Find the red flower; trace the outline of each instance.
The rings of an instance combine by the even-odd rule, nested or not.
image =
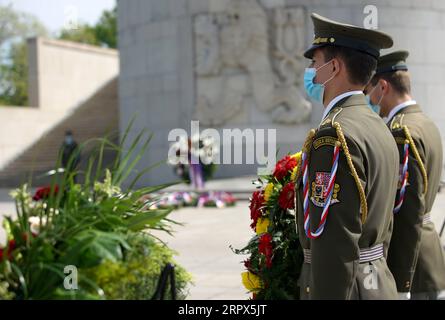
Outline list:
[[[222,192],[221,195],[221,199],[227,204],[232,204],[236,202],[236,199],[231,193],[227,192]]]
[[[13,239],[9,241],[8,249],[9,251],[13,251],[16,247],[16,241]]]
[[[15,239],[11,239],[10,241],[9,239],[7,251],[5,249],[7,248],[0,248],[0,262],[2,261],[4,256],[6,256],[8,260],[11,260],[12,258],[12,253],[16,248],[17,250],[17,244]],[[23,233],[22,236],[22,240],[26,242],[28,238],[27,235],[27,233]],[[31,234],[33,238],[37,237],[37,235],[33,233],[31,233]]]
[[[225,199],[226,202],[229,203],[234,203],[236,202],[236,198],[234,197],[230,194],[228,194]]]
[[[43,200],[41,199],[46,199],[50,196],[51,190],[51,186],[44,186],[46,187],[41,187],[37,189],[35,195],[33,196],[33,200],[36,201]],[[58,193],[59,189],[58,185],[56,185],[54,186],[53,195],[55,195]]]
[[[252,272],[252,266],[251,261],[252,260],[248,259],[244,261],[244,266],[248,271]]]
[[[296,167],[297,163],[296,157],[292,157],[288,155],[282,159],[277,162],[273,175],[277,180],[281,180],[287,175],[292,172],[292,170]]]
[[[0,262],[2,261],[4,256],[6,256],[7,259],[10,260],[12,259],[12,255],[11,255],[13,251],[16,247],[16,243],[14,239],[11,239],[8,244],[8,248],[6,252],[5,251],[6,248],[0,248]]]
[[[259,245],[258,249],[260,253],[264,255],[266,259],[266,267],[269,268],[272,266],[272,255],[273,251],[272,244],[272,238],[270,234],[269,233],[265,233],[260,237],[259,241]]]
[[[264,196],[262,192],[263,191],[255,191],[252,195],[250,206],[249,205],[251,218],[253,221],[251,225],[250,225],[253,230],[255,230],[257,222],[257,221],[262,215],[262,209],[265,203]]]
[[[286,184],[283,188],[279,196],[278,201],[280,207],[284,209],[294,209],[295,186],[295,185],[293,182]]]

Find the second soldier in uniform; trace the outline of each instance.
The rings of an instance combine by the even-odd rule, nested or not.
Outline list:
[[[420,106],[412,99],[411,92],[410,78],[406,61],[408,51],[397,51],[380,57],[376,73],[366,90],[374,109],[380,109],[380,114],[388,125],[398,145],[400,157],[400,162],[398,191],[394,206],[394,227],[388,255],[388,264],[395,278],[400,298],[409,298],[410,292],[413,299],[437,299],[444,295],[445,285],[445,261],[439,237],[431,220],[430,212],[438,190],[442,167],[442,149],[440,133],[436,126],[423,112]]]

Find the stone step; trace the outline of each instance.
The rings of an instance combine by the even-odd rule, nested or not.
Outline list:
[[[33,171],[33,176],[36,176],[51,169],[55,166],[59,152],[64,136],[65,130],[73,130],[75,140],[80,144],[93,138],[105,137],[110,132],[118,132],[118,104],[117,89],[118,83],[117,78],[110,82],[83,104],[76,109],[68,118],[64,120],[43,136],[4,168],[0,172],[0,186],[7,187],[15,187],[24,177],[29,176]],[[83,156],[85,158],[90,151],[85,149]]]

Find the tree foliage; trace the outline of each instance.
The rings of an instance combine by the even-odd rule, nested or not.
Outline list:
[[[0,6],[0,105],[12,105],[19,106],[26,105],[28,100],[27,86],[28,72],[27,52],[26,39],[35,36],[47,36],[47,31],[43,24],[34,16],[26,13],[14,11],[10,6]]]
[[[94,45],[112,48],[117,48],[117,8],[110,10],[105,10],[96,24],[92,26],[88,24],[80,24],[77,29],[65,29],[61,31],[59,38],[65,40]]]
[[[34,16],[30,14],[16,11],[9,6],[0,6],[0,48],[7,42],[14,39],[25,39],[29,37],[38,36],[43,36],[47,35],[47,31],[44,25]]]
[[[28,64],[26,39],[30,37],[39,36],[47,36],[48,32],[42,23],[34,15],[16,11],[10,6],[0,6],[0,105],[23,106],[28,104]],[[92,26],[87,24],[80,24],[77,29],[63,29],[58,37],[59,39],[99,46],[113,48],[117,48],[117,8],[110,10],[105,10],[96,24]]]

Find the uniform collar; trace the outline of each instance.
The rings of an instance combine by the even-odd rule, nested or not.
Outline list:
[[[398,105],[391,110],[388,116],[388,117],[382,119],[384,120],[386,124],[390,123],[393,117],[402,110],[409,106],[417,104],[415,100],[408,100]]]
[[[347,97],[360,94],[363,95],[363,92],[358,90],[354,91],[349,91],[341,94],[337,96],[329,102],[329,103],[324,110],[322,120],[321,122],[323,122],[328,115],[331,110],[337,103],[343,99],[347,98]]]

